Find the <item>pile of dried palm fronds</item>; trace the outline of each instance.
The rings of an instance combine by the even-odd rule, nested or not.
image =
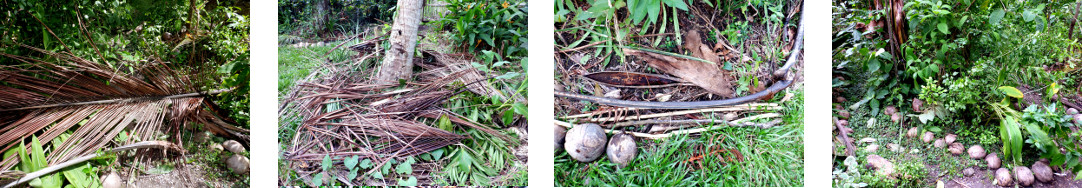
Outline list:
[[[377,38],[348,47],[360,53],[351,62],[328,62],[297,83],[284,98],[279,110],[283,126],[289,125],[289,118],[301,122],[297,127],[282,127],[280,128],[297,130],[281,155],[283,161],[306,183],[310,183],[318,173],[324,178],[321,182],[337,181],[347,185],[396,185],[393,178],[372,178],[366,175],[381,169],[374,168],[370,171],[363,171],[354,179],[347,179],[350,170],[341,165],[345,157],[357,156],[363,159],[370,159],[379,168],[392,159],[417,155],[458,143],[470,137],[454,133],[452,128],[439,128],[425,124],[440,119],[487,133],[508,141],[512,139],[492,127],[474,122],[439,106],[458,93],[468,90],[483,95],[504,97],[502,93],[487,84],[487,78],[465,61],[462,56],[425,51],[425,57],[432,57],[436,61],[428,62],[418,58],[414,61],[427,70],[415,75],[415,80],[406,81],[403,86],[380,84],[373,84],[369,81],[373,71],[353,70],[354,68],[369,69],[375,67],[370,65],[359,65],[354,63],[374,62],[382,53],[376,44],[382,39]],[[441,165],[434,163],[418,163],[413,169],[420,182],[432,182],[429,173],[439,170]],[[328,167],[320,162],[329,156],[334,164]],[[328,180],[332,174],[338,179]]]
[[[159,135],[167,135],[178,143],[182,141],[179,135],[186,125],[197,123],[203,124],[206,129],[222,136],[248,143],[248,131],[231,125],[211,110],[205,95],[224,92],[225,90],[202,92],[197,89],[190,75],[174,69],[161,62],[153,61],[138,65],[129,73],[116,70],[106,65],[81,58],[66,52],[52,52],[27,46],[22,46],[44,55],[42,59],[2,53],[0,55],[23,64],[0,67],[0,150],[7,151],[18,146],[33,135],[43,140],[51,140],[69,131],[71,136],[58,147],[51,149],[47,154],[48,164],[55,165],[83,156],[91,155],[103,149],[143,141],[159,140]],[[5,158],[0,164],[0,170],[9,170],[19,162],[17,158]],[[133,139],[113,144],[113,139],[126,130]]]

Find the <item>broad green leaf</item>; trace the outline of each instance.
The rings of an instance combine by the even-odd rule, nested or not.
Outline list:
[[[516,72],[508,72],[504,74],[499,76],[495,77],[495,79],[511,79],[516,77],[520,75],[520,73]]]
[[[89,163],[85,163],[69,169],[63,171],[63,177],[68,180],[70,186],[81,188],[100,188],[101,186],[100,181],[95,173],[94,175],[90,170],[92,168]]]
[[[312,183],[314,186],[319,187],[323,185],[323,173],[319,173],[314,176],[313,175]]]
[[[1021,91],[1014,87],[1008,86],[1002,86],[996,89],[1011,97],[1018,98],[1022,98],[1025,96],[1024,95]]]
[[[360,162],[359,167],[363,169],[367,169],[373,166],[372,161],[369,159],[364,159],[364,160]]]
[[[346,160],[343,161],[344,164],[347,169],[354,169],[358,163],[359,161],[359,156],[356,155],[352,157],[347,157]]]
[[[1021,160],[1022,154],[1021,156],[1021,151],[1023,144],[1023,139],[1021,134],[1020,125],[1014,117],[1010,116],[1006,116],[1005,120],[1007,125],[1005,128],[1007,131],[1007,135],[1010,141],[1009,156],[1012,156],[1012,160],[1017,162]]]
[[[940,22],[937,26],[940,31],[945,34],[950,34],[948,26],[946,23],[947,22]]]
[[[998,24],[1004,16],[1005,13],[1003,9],[997,9],[990,14],[989,18],[989,22],[992,24]]]
[[[332,159],[331,159],[330,155],[326,155],[324,159],[322,160],[321,165],[322,169],[325,171],[326,171],[330,168],[332,163]]]
[[[412,164],[408,163],[401,163],[396,167],[395,172],[399,174],[408,174],[412,173]]]
[[[453,131],[453,125],[449,119],[450,118],[446,115],[441,115],[438,121],[439,128],[444,130],[447,131]]]
[[[868,71],[869,73],[878,71],[881,67],[881,63],[876,59],[872,59],[868,62],[867,67],[868,65]]]
[[[403,181],[404,180],[398,180],[399,187],[400,186],[417,186],[418,182],[417,178],[413,176],[410,176],[407,180]]]
[[[440,160],[445,150],[441,148],[442,149],[433,150],[435,151],[430,152],[434,160]]]
[[[385,174],[389,174],[393,164],[396,163],[398,163],[393,159],[389,159],[381,168],[381,172]]]
[[[943,130],[940,127],[936,126],[930,126],[932,127],[928,127],[928,131],[936,133],[939,133]]]
[[[352,168],[347,176],[347,178],[350,180],[355,180],[358,174],[359,168]]]
[[[687,4],[681,0],[662,0],[666,5],[682,10],[687,11],[688,9]]]
[[[457,162],[459,165],[459,170],[462,171],[468,171],[470,170],[470,166],[473,162],[473,158],[469,155],[469,153],[464,150],[459,150],[458,153],[459,158],[458,158]]]
[[[933,111],[934,110],[926,110],[925,112],[919,115],[918,114],[918,119],[920,120],[922,124],[927,124],[927,122],[934,119],[935,115]]]
[[[515,112],[512,111],[514,110],[505,110],[503,113],[502,119],[501,119],[504,125],[510,125],[514,120],[514,116]]]
[[[1036,15],[1036,13],[1031,9],[1026,9],[1023,13],[1023,17],[1026,22],[1029,22],[1033,21]]]
[[[1049,85],[1048,92],[1048,96],[1053,96],[1057,94],[1058,92],[1062,87],[1063,86],[1058,86],[1057,83],[1052,83]]]
[[[515,113],[528,117],[528,110],[526,105],[522,103],[518,102],[517,102],[512,105]]]
[[[383,179],[384,177],[382,172],[378,171],[371,173],[371,177],[378,179]]]
[[[661,0],[642,0],[652,3],[652,6],[646,6],[645,8],[648,15],[650,19],[647,23],[656,23],[658,19],[658,17],[660,13],[661,6],[659,5],[660,1]]]

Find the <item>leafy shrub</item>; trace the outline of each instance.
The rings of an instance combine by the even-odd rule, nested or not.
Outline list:
[[[843,168],[839,168],[834,170],[832,174],[832,187],[849,188],[859,188],[866,187],[869,185],[867,183],[859,182],[859,178],[862,176],[860,172],[861,166],[857,164],[855,156],[847,156],[843,163],[846,166]]]
[[[671,7],[675,9],[679,9],[684,11],[688,11],[687,4],[682,0],[628,0],[627,3],[628,12],[630,13],[632,24],[641,24],[645,19],[644,27],[649,27],[650,24],[657,23],[660,14],[660,10],[663,8]],[[665,20],[665,17],[661,17],[662,20]],[[594,1],[597,2],[606,2],[604,1]]]
[[[447,7],[452,13],[443,17],[439,23],[440,26],[453,26],[455,33],[452,38],[457,44],[471,51],[490,50],[507,57],[515,56],[524,57],[527,53],[527,8],[525,1],[519,0],[448,0],[449,5]]]
[[[278,18],[279,34],[284,34],[295,32],[305,35],[311,35],[319,33],[325,33],[335,29],[344,30],[348,31],[351,27],[355,33],[364,25],[379,22],[376,20],[390,21],[393,16],[396,4],[394,0],[371,0],[357,1],[335,0],[319,0],[315,1],[299,0],[278,0]],[[319,13],[320,6],[324,6],[324,13]]]

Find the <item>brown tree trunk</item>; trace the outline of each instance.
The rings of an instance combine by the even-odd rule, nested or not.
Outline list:
[[[315,19],[313,22],[312,28],[318,35],[322,37],[326,35],[328,30],[327,24],[329,4],[328,0],[319,0],[316,5]]]
[[[397,2],[398,12],[392,27],[390,39],[391,47],[386,53],[378,73],[375,78],[375,83],[388,84],[393,84],[402,79],[410,80],[412,72],[414,51],[416,46],[418,28],[420,24],[423,5],[423,0],[400,0]]]

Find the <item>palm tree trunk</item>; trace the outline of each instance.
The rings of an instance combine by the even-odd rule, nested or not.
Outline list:
[[[416,45],[418,28],[420,24],[423,5],[423,0],[400,0],[397,2],[398,14],[394,22],[390,39],[391,47],[386,53],[383,61],[375,78],[375,83],[386,84],[394,84],[400,79],[410,79],[413,65],[412,61]]]

